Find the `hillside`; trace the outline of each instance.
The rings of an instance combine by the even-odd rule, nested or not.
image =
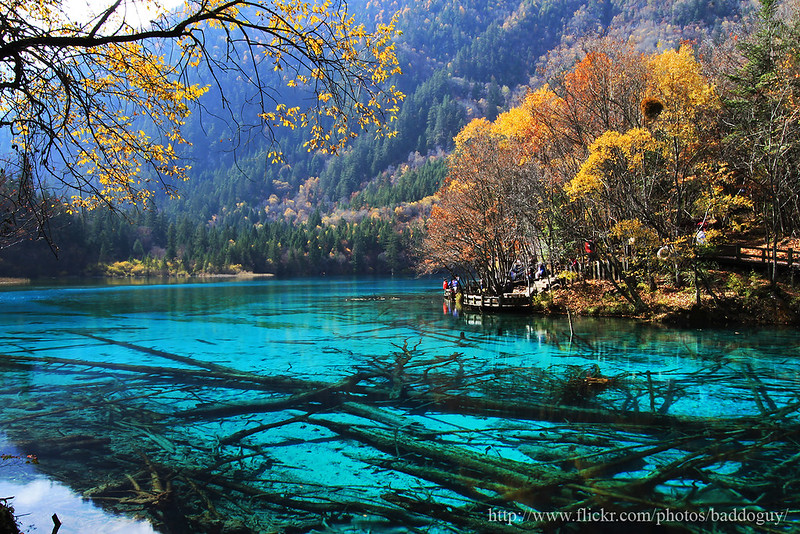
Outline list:
[[[646,2],[526,1],[468,2],[462,4],[448,0],[432,0],[425,2],[374,1],[350,5],[368,20],[383,20],[392,12],[399,12],[398,27],[403,32],[398,47],[403,74],[397,82],[407,96],[396,123],[397,137],[376,139],[362,135],[345,154],[334,158],[308,153],[301,145],[299,132],[277,132],[277,142],[286,155],[286,165],[270,164],[268,139],[253,136],[232,152],[229,140],[232,134],[221,121],[209,121],[209,112],[198,116],[187,125],[187,137],[194,143],[192,181],[182,189],[183,200],[171,205],[163,202],[158,207],[172,214],[192,213],[208,220],[215,215],[225,224],[225,216],[242,203],[258,212],[267,208],[266,219],[282,218],[288,206],[294,210],[302,222],[317,206],[325,213],[382,175],[407,162],[419,164],[420,156],[438,155],[452,147],[452,138],[470,118],[484,116],[491,120],[529,87],[543,83],[542,68],[555,52],[563,56],[584,37],[604,33],[621,40],[636,39],[644,52],[670,46],[687,39],[697,41],[721,39],[730,31],[732,21],[739,20],[742,9],[737,2],[667,2],[656,5]],[[318,178],[315,201],[299,210],[286,200],[294,199],[309,178]],[[248,114],[244,95],[229,94],[230,108]],[[212,90],[203,105],[214,110],[217,95]]]

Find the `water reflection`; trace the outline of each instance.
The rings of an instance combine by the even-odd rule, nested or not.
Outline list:
[[[12,501],[22,532],[51,532],[54,526],[52,518],[53,512],[58,516],[60,523],[59,534],[82,534],[93,531],[108,534],[154,534],[158,532],[147,522],[116,517],[96,507],[65,486],[43,477],[23,484],[17,484],[4,480],[0,480],[0,494],[13,497]]]
[[[91,531],[113,534],[154,534],[158,533],[149,522],[130,519],[113,515],[99,508],[83,498],[73,490],[39,472],[36,466],[12,458],[0,462],[0,496],[13,498],[8,500],[15,510],[21,532],[52,532],[54,527],[53,514],[60,520],[59,534],[84,534]],[[0,436],[0,450],[4,455],[25,456],[2,436]]]

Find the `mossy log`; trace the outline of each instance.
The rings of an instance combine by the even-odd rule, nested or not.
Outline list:
[[[107,362],[102,362],[56,357],[0,354],[0,357],[9,360],[57,364],[138,373],[146,375],[165,376],[179,379],[192,384],[202,381],[206,382],[209,386],[251,390],[264,390],[284,392],[295,392],[306,391],[310,388],[325,388],[331,383],[299,379],[283,376],[260,375],[251,373],[214,371],[203,369],[189,369],[148,365],[142,365]]]
[[[428,396],[423,394],[411,398],[415,403],[424,404],[428,410],[469,415],[508,417],[528,420],[593,424],[612,424],[621,428],[626,427],[660,434],[669,429],[674,429],[684,433],[705,433],[709,436],[741,429],[749,429],[743,437],[758,437],[764,432],[760,428],[765,422],[776,421],[784,414],[799,409],[797,404],[757,417],[735,417],[724,419],[718,419],[695,416],[681,416],[650,412],[618,411],[557,404],[535,403],[494,399],[474,396],[449,394]],[[793,434],[800,434],[800,424],[781,425],[785,431],[788,428]]]
[[[478,474],[512,487],[535,487],[557,484],[562,480],[552,474],[552,470],[510,459],[495,458],[455,444],[420,441],[417,437],[403,432],[369,428],[332,421],[318,417],[312,417],[309,422],[329,429],[340,435],[349,437],[370,445],[379,450],[399,457],[407,454],[411,454],[434,461],[461,468],[473,473]]]

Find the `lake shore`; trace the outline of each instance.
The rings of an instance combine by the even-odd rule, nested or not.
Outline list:
[[[203,273],[189,275],[190,278],[209,278],[213,279],[217,278],[226,279],[243,279],[247,280],[252,279],[273,278],[276,276],[271,273],[256,273],[248,271],[232,274],[217,273],[219,274]]]
[[[554,290],[534,298],[535,311],[545,314],[572,314],[578,316],[611,317],[629,318],[657,324],[695,328],[749,325],[800,326],[800,291],[787,284],[779,283],[773,288],[765,281],[744,278],[741,283],[743,287],[737,287],[735,283],[717,284],[712,288],[713,296],[705,289],[698,300],[694,286],[677,289],[666,285],[653,291],[644,290],[639,294],[649,309],[638,313],[616,290],[609,281],[593,280],[574,283],[567,288]]]

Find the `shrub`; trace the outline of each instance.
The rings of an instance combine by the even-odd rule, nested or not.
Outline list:
[[[749,303],[758,298],[764,296],[767,290],[768,283],[762,280],[755,272],[752,272],[746,277],[736,273],[731,273],[726,282],[726,289],[733,292],[739,296],[747,303]]]

